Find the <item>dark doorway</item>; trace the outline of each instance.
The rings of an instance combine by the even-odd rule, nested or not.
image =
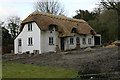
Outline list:
[[[60,39],[61,49],[62,52],[64,49],[64,38],[62,36]]]
[[[94,36],[94,39],[95,45],[100,45],[100,36]]]

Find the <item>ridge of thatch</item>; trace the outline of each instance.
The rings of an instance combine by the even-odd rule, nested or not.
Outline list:
[[[69,18],[63,15],[54,15],[49,13],[45,13],[37,11],[34,12],[27,17],[27,18],[22,21],[20,28],[20,32],[21,32],[24,26],[24,24],[31,22],[36,22],[36,23],[40,28],[42,30],[47,30],[49,29],[49,25],[54,24],[52,25],[57,25],[58,32],[63,32],[59,34],[59,37],[69,36],[73,36],[71,32],[73,28],[76,28],[77,29],[77,33],[82,34],[90,34],[92,29],[94,32],[95,33],[96,33],[88,24],[87,22],[81,19],[77,19]]]
[[[47,16],[53,18],[64,20],[76,22],[82,22],[84,23],[87,22],[81,19],[70,18],[63,15],[55,15],[48,13],[41,12],[37,11],[34,12],[28,16],[33,16],[38,15]]]

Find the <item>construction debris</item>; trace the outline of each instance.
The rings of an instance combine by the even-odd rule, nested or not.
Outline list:
[[[84,50],[92,50],[92,48],[90,47],[88,47]]]
[[[86,51],[97,50],[90,47],[86,47],[88,48],[84,49],[84,51]]]
[[[112,45],[105,46],[105,48],[114,47],[119,47],[117,46],[113,44],[114,45],[110,44]]]
[[[113,44],[115,44],[120,42],[119,40],[117,40],[112,43]]]
[[[108,44],[110,45],[104,46],[102,47],[106,48],[113,47],[118,47],[120,45],[120,41],[118,40],[114,41],[115,42]]]

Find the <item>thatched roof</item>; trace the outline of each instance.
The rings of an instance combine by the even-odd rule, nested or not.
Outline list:
[[[63,15],[54,15],[49,13],[45,13],[37,11],[34,12],[27,17],[26,19],[22,21],[20,28],[20,32],[21,32],[24,26],[24,24],[31,22],[36,22],[36,23],[40,28],[42,30],[49,30],[49,27],[52,23],[52,25],[56,25],[57,27],[58,32],[60,32],[59,37],[69,36],[73,36],[71,32],[73,28],[76,28],[77,29],[77,33],[80,34],[90,34],[92,29],[94,33],[96,33],[88,24],[87,22],[81,19],[77,19],[69,18]]]

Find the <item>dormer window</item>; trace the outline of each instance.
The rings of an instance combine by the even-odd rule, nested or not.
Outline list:
[[[90,30],[90,32],[93,36],[94,35],[94,31],[92,30]]]
[[[28,23],[28,31],[32,31],[32,23]]]
[[[76,28],[73,28],[72,31],[72,33],[76,33],[77,32]]]
[[[49,26],[49,30],[51,34],[52,32],[53,31],[57,31],[57,25],[52,24],[50,25]]]
[[[49,26],[49,30],[52,31],[53,31],[53,26]]]

